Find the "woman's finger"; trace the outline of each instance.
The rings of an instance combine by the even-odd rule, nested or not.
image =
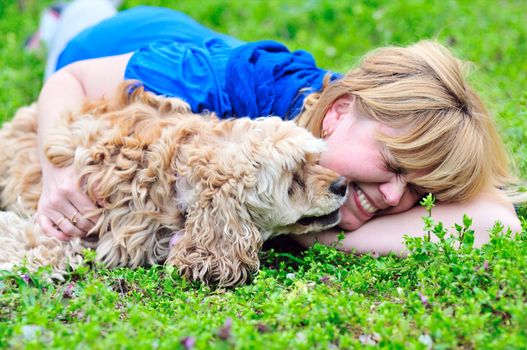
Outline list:
[[[38,224],[44,233],[46,235],[52,237],[58,238],[59,240],[66,241],[72,238],[66,235],[61,231],[57,229],[51,221],[44,215],[38,215],[36,220]]]
[[[100,215],[90,216],[86,216],[90,213],[96,212],[98,208],[91,200],[87,195],[83,193],[79,191],[72,192],[68,198],[73,207],[75,207],[82,218],[79,222],[80,222],[82,228],[88,231],[94,226],[98,219]],[[84,222],[88,220],[90,222]],[[73,212],[70,214],[73,215]]]
[[[81,213],[77,210],[75,210],[72,214],[68,216],[64,215],[69,221],[69,222],[80,230],[86,233],[94,226],[92,222],[85,218],[84,218],[82,213]]]
[[[70,238],[73,237],[83,237],[88,233],[83,231],[71,223],[68,218],[59,212],[55,212],[50,215],[49,219],[54,223],[57,228]]]

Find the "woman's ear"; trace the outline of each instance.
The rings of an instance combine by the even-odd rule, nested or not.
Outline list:
[[[332,103],[328,109],[322,123],[323,132],[321,133],[324,135],[330,135],[335,129],[345,115],[349,115],[351,111],[354,106],[355,97],[352,95],[347,95],[339,98]]]

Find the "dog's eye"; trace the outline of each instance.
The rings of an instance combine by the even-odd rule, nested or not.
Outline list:
[[[304,191],[305,189],[305,184],[303,180],[298,173],[294,173],[292,179],[291,184],[288,191],[288,195],[291,196],[292,196],[296,188],[301,189],[299,190]]]

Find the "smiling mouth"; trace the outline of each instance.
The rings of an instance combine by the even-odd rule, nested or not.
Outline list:
[[[328,214],[321,216],[313,216],[301,218],[297,223],[304,226],[310,226],[316,224],[316,225],[328,227],[336,225],[340,220],[339,208]]]
[[[363,191],[356,185],[354,185],[355,193],[354,199],[355,199],[357,205],[363,212],[369,216],[373,216],[378,210],[369,200]]]

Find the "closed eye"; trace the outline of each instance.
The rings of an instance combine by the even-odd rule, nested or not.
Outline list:
[[[293,176],[293,182],[295,182],[299,185],[301,189],[305,189],[305,184],[302,178],[303,177],[300,177],[298,173],[295,173]]]
[[[405,169],[403,169],[403,168],[391,163],[386,163],[386,168],[388,171],[397,175],[404,175],[407,173]]]
[[[384,165],[386,170],[396,175],[403,175],[407,174],[407,171],[403,168],[397,164],[397,163],[389,153],[388,150],[384,149],[381,153],[381,155],[383,159]]]
[[[297,188],[302,191],[306,190],[305,189],[305,183],[298,173],[293,173],[291,184],[288,191],[288,195],[291,197]]]

